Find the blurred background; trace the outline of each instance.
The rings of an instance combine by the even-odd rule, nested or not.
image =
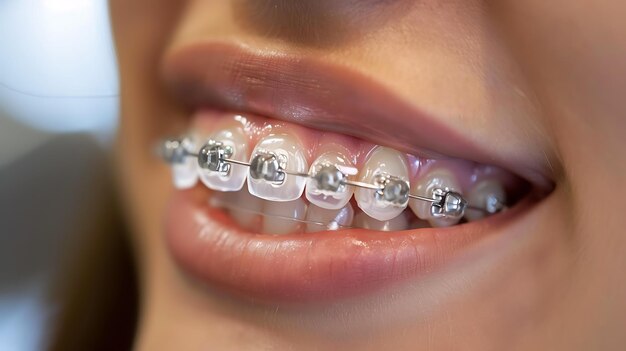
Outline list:
[[[52,318],[56,318],[60,308],[54,297],[56,281],[62,267],[79,264],[72,253],[95,231],[93,227],[110,218],[112,179],[109,164],[118,112],[118,83],[114,49],[108,22],[107,0],[0,0],[0,350],[40,350],[47,339]]]

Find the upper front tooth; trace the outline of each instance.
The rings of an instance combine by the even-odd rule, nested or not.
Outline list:
[[[200,179],[205,185],[211,189],[221,191],[238,191],[244,186],[248,171],[247,167],[241,165],[224,163],[228,168],[228,172],[216,171],[210,170],[200,165],[199,169]],[[241,127],[221,130],[213,134],[209,139],[221,143],[224,149],[228,148],[232,154],[227,158],[239,161],[247,162],[248,155],[248,145],[246,136]]]
[[[405,156],[399,152],[389,148],[383,147],[378,147],[371,152],[366,161],[358,179],[361,182],[377,185],[382,185],[386,183],[384,190],[379,192],[374,190],[361,188],[355,189],[355,198],[359,207],[367,214],[371,217],[381,221],[387,221],[401,214],[407,205],[408,199],[407,197],[409,188],[406,182],[409,176],[408,165]]]
[[[339,152],[329,152],[322,155],[315,160],[312,165],[309,172],[312,176],[307,181],[306,190],[305,195],[310,202],[322,208],[329,209],[342,209],[350,200],[354,191],[352,187],[342,184],[345,177],[356,174],[357,170],[347,157]]]
[[[467,199],[469,204],[475,207],[483,208],[488,212],[481,211],[479,210],[467,209],[465,214],[465,218],[471,221],[480,219],[484,217],[489,213],[494,213],[498,210],[497,206],[506,203],[506,193],[503,186],[497,181],[493,179],[485,179],[475,183],[468,192]]]
[[[267,200],[276,201],[291,201],[297,199],[301,196],[305,186],[306,179],[301,176],[286,174],[282,170],[292,173],[305,173],[308,169],[307,161],[301,145],[296,139],[288,135],[280,134],[282,135],[271,135],[261,139],[252,152],[251,161],[251,165],[248,178],[248,187],[251,194]]]
[[[426,174],[422,175],[413,183],[411,193],[415,195],[432,198],[436,189],[441,189],[445,191],[451,191],[460,192],[461,187],[455,175],[450,170],[442,168],[437,168],[428,171]],[[435,227],[447,226],[455,224],[460,220],[458,218],[440,217],[434,217],[431,212],[432,203],[419,200],[413,199],[408,203],[414,213],[421,219],[428,220],[431,225]]]
[[[180,162],[175,162],[172,166],[173,180],[174,186],[179,189],[187,189],[196,185],[198,179],[197,162],[194,157],[185,156]],[[180,147],[187,152],[192,153],[197,152],[198,147],[195,138],[191,137],[187,137],[182,139]]]

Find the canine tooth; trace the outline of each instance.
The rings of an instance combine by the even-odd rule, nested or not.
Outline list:
[[[398,231],[405,230],[409,229],[409,222],[405,215],[396,216],[395,218],[385,221],[380,221],[368,216],[365,212],[361,212],[355,216],[354,221],[354,226],[360,228],[381,231]]]
[[[327,209],[311,204],[308,207],[306,216],[306,220],[309,221],[306,225],[306,232],[316,232],[330,230],[336,230],[345,227],[351,226],[354,216],[354,211],[351,204],[347,203],[343,208],[336,210]],[[310,223],[314,222],[325,223],[323,224]]]
[[[307,161],[301,145],[296,139],[288,135],[280,134],[282,135],[271,135],[262,139],[253,150],[251,160],[257,155],[270,153],[275,155],[279,158],[283,158],[286,163],[286,170],[295,173],[305,173],[308,169]],[[272,201],[292,201],[297,199],[302,195],[306,182],[306,178],[287,174],[282,182],[271,182],[264,179],[256,179],[252,176],[258,171],[254,165],[250,169],[247,182],[250,193],[255,196]]]
[[[473,206],[484,208],[489,211],[493,211],[496,202],[502,203],[506,203],[506,193],[503,186],[498,181],[491,179],[485,179],[474,184],[467,193],[467,202]],[[485,217],[487,214],[482,211],[470,209],[466,209],[465,218],[470,221],[478,220]]]
[[[372,184],[376,184],[377,179],[381,176],[387,175],[396,176],[402,182],[406,182],[409,176],[408,165],[405,156],[399,152],[389,148],[383,147],[378,147],[371,152],[366,161],[358,179],[361,182]],[[401,214],[407,205],[407,201],[397,204],[390,203],[377,198],[376,191],[368,189],[358,188],[355,191],[355,198],[359,207],[367,214],[371,217],[380,221],[386,221],[394,218]],[[396,183],[405,187],[407,183]],[[382,195],[387,198],[387,195],[393,195],[393,193],[387,194]]]
[[[342,175],[349,176],[357,174],[357,170],[349,159],[340,152],[327,152],[318,157],[311,166],[309,173],[320,175],[319,179],[311,178],[307,180],[305,196],[310,202],[322,208],[332,210],[342,209],[350,200],[354,191],[352,187],[340,184]],[[321,189],[318,181],[323,181]]]
[[[412,187],[412,194],[432,198],[434,189],[439,188],[446,190],[460,192],[461,187],[455,175],[449,170],[442,168],[438,168],[430,170],[425,174],[414,181]],[[434,227],[450,226],[458,223],[459,219],[455,219],[442,217],[434,217],[431,213],[431,203],[424,201],[412,199],[408,202],[410,207],[417,217],[426,220]]]
[[[186,157],[182,163],[176,163],[172,165],[173,182],[175,187],[179,189],[186,189],[194,187],[198,182],[197,162],[194,157]],[[198,148],[197,144],[193,138],[186,138],[181,141],[183,147],[190,152],[196,152]]]
[[[263,218],[262,233],[265,234],[281,235],[293,233],[299,231],[302,227],[302,223],[296,220],[304,220],[306,215],[307,209],[305,202],[301,199],[295,199],[297,200],[286,202],[263,201],[263,214],[266,214]]]
[[[241,189],[245,183],[248,171],[247,167],[231,163],[229,172],[227,174],[212,171],[199,167],[200,179],[208,188],[219,191],[237,191]],[[242,129],[238,126],[237,128],[221,130],[210,136],[209,140],[219,141],[226,147],[230,148],[232,155],[228,158],[240,161],[246,162],[249,154],[248,151],[247,139]]]

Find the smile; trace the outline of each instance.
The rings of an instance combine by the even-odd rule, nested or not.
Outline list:
[[[185,271],[208,284],[257,301],[321,301],[363,294],[431,272],[455,257],[455,253],[505,229],[512,222],[520,219],[551,191],[551,183],[530,167],[511,167],[506,155],[492,154],[428,117],[404,119],[421,122],[419,131],[402,124],[396,112],[420,114],[407,108],[374,84],[363,88],[356,79],[330,77],[311,69],[295,80],[288,77],[302,64],[298,60],[257,55],[238,48],[209,45],[180,51],[166,65],[166,74],[195,111],[184,136],[165,140],[160,146],[160,156],[171,165],[175,190],[166,214],[166,238],[173,256]],[[274,66],[283,61],[279,75],[268,73],[266,68]],[[387,106],[391,118],[373,115]],[[481,161],[507,159],[498,166]],[[301,82],[315,82],[317,93]],[[328,91],[341,90],[342,96],[328,96]],[[279,101],[277,89],[289,89]],[[248,72],[264,72],[259,76],[249,77]],[[289,96],[294,98],[290,107],[285,109]],[[382,121],[388,121],[383,128],[375,127]],[[338,102],[346,94],[352,98]],[[442,138],[449,142],[440,148]],[[450,151],[455,156],[442,156]]]

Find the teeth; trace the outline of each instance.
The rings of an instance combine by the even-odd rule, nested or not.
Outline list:
[[[429,171],[424,175],[419,177],[414,183],[412,187],[412,194],[432,198],[434,189],[439,188],[446,190],[460,192],[460,185],[454,174],[449,170],[441,168],[437,168]],[[450,226],[458,223],[459,219],[445,218],[438,218],[433,216],[430,211],[431,203],[425,201],[415,200],[410,200],[409,205],[417,217],[421,219],[426,220],[434,227]]]
[[[198,182],[197,161],[192,157],[185,157],[183,162],[173,164],[172,169],[174,186],[179,189],[186,189],[194,187]],[[198,147],[194,139],[190,138],[186,138],[182,140],[182,145],[184,149],[190,152],[197,152]]]
[[[211,199],[211,205],[215,207],[221,207],[227,209],[231,218],[236,222],[244,229],[257,232],[261,225],[262,216],[259,214],[262,213],[264,201],[257,197],[252,196],[245,187],[241,191],[235,192],[216,192]]]
[[[263,201],[263,213],[268,216],[263,217],[262,234],[283,235],[301,231],[302,227],[302,223],[296,220],[304,220],[308,209],[303,199],[296,199],[298,200],[286,202]]]
[[[342,227],[351,227],[354,216],[354,211],[351,205],[349,203],[344,207],[337,210],[331,210],[323,208],[310,204],[307,211],[306,220],[310,222],[306,224],[306,232],[316,232],[330,230],[336,230]],[[309,223],[311,222],[318,222],[323,224]]]
[[[431,228],[430,223],[427,221],[414,217],[414,218],[409,224],[409,229],[416,229],[427,228]]]
[[[408,167],[406,159],[404,155],[392,149],[384,147],[377,147],[370,154],[364,164],[364,168],[360,173],[359,181],[371,184],[375,184],[379,176],[384,175],[393,175],[405,182],[408,178]],[[386,221],[394,218],[401,214],[406,207],[406,202],[399,204],[394,204],[377,198],[375,190],[358,188],[355,192],[355,196],[358,206],[369,216],[380,221]]]
[[[230,170],[226,173],[212,171],[199,167],[198,171],[200,175],[200,179],[208,188],[219,191],[237,191],[241,189],[245,183],[248,172],[247,167],[234,164],[230,164]],[[249,154],[246,136],[241,128],[234,128],[222,130],[212,135],[208,140],[215,140],[223,143],[224,147],[229,147],[232,151],[232,155],[229,156],[230,159],[246,162]]]
[[[385,221],[379,221],[375,219],[370,217],[363,212],[358,213],[354,220],[354,225],[359,228],[381,231],[398,231],[405,230],[409,229],[409,223],[405,215],[401,215],[396,217],[392,219]]]
[[[494,204],[497,200],[500,203],[506,203],[506,193],[502,185],[498,182],[492,179],[487,179],[475,183],[469,191],[467,195],[468,203],[472,205],[472,206],[484,208],[490,211],[494,211]],[[465,218],[471,221],[482,219],[487,215],[485,212],[476,210],[468,209],[465,214]]]
[[[322,155],[315,160],[312,165],[309,172],[311,174],[317,174],[321,176],[319,179],[309,178],[307,182],[305,195],[310,202],[322,208],[332,210],[342,209],[350,200],[354,191],[352,187],[344,185],[339,185],[341,178],[341,173],[346,176],[356,175],[358,171],[345,155],[339,152],[329,152]],[[320,189],[320,182],[323,183]],[[333,190],[338,188],[338,191]]]
[[[258,155],[270,153],[275,155],[286,164],[285,170],[296,173],[305,173],[308,169],[308,165],[300,144],[294,138],[287,135],[273,135],[264,138],[259,142],[253,151],[251,159]],[[262,179],[256,179],[251,175],[256,171],[256,167],[251,167],[248,178],[248,187],[251,194],[260,198],[272,201],[292,201],[298,199],[302,194],[307,180],[303,177],[285,174],[285,179],[281,182],[273,182]]]
[[[222,129],[207,139],[211,145],[200,145],[195,137],[172,141],[164,146],[170,153],[162,156],[173,165],[173,181],[176,188],[185,189],[193,187],[199,179],[209,188],[220,191],[209,201],[224,205],[235,221],[248,230],[279,235],[302,231],[311,232],[334,230],[353,225],[375,230],[403,230],[411,228],[452,226],[460,221],[465,204],[488,211],[466,209],[464,215],[465,220],[474,221],[500,210],[499,204],[506,203],[506,193],[502,184],[492,177],[475,176],[464,200],[461,194],[460,182],[453,171],[457,167],[428,164],[430,168],[409,185],[409,166],[405,155],[390,148],[377,146],[367,156],[362,170],[358,171],[343,151],[330,151],[319,156],[309,169],[305,152],[297,138],[286,134],[269,135],[260,140],[249,157],[247,137],[240,127]],[[446,194],[445,210],[448,216],[439,216],[431,211],[432,203],[416,199],[409,199],[408,193],[433,199],[434,190],[459,193]],[[408,205],[418,218],[411,223],[403,213]],[[353,193],[361,212],[356,215],[350,201]],[[221,160],[216,154],[248,165],[214,161]],[[305,187],[310,206],[301,197]],[[247,178],[248,187],[242,189]],[[199,157],[188,157],[197,153]]]

